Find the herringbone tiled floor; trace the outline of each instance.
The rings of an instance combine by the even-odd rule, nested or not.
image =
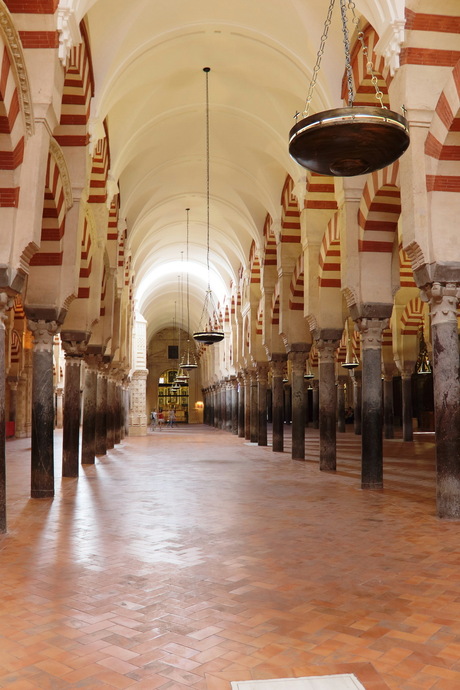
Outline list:
[[[432,436],[417,436],[415,442],[385,441],[385,491],[364,493],[359,487],[359,438],[349,431],[338,435],[338,470],[335,475],[318,472],[318,432],[308,429],[308,462],[291,461],[289,451],[280,454],[252,445],[223,431],[202,427],[185,427],[128,439],[82,471],[78,480],[56,478],[55,500],[29,500],[30,439],[7,442],[9,533],[0,537],[0,687],[19,690],[101,688],[229,690],[230,681],[353,672],[368,690],[458,690],[460,686],[460,524],[440,521],[434,515],[434,452]],[[61,462],[60,435],[56,433],[56,470]]]

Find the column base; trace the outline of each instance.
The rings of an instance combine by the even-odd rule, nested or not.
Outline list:
[[[366,490],[383,490],[384,487],[382,482],[372,482],[368,483],[362,483],[361,485],[361,489]]]
[[[31,498],[39,498],[37,499],[46,498],[54,498],[54,490],[32,490],[31,493]]]

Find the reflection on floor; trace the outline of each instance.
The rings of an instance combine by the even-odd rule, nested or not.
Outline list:
[[[360,439],[349,429],[338,437],[338,473],[321,473],[318,468],[318,431],[307,430],[307,462],[291,461],[288,440],[284,454],[252,445],[224,431],[198,426],[166,430],[139,438],[128,438],[93,465],[82,468],[79,479],[57,479],[54,500],[30,500],[30,439],[7,442],[9,532],[0,538],[0,687],[24,690],[86,688],[106,688],[230,690],[230,681],[353,674],[367,690],[458,690],[460,685],[460,525],[435,518],[433,437],[425,435],[408,444],[399,439],[384,442],[385,491],[364,493],[360,488]],[[61,461],[61,435],[56,433],[56,474]]]

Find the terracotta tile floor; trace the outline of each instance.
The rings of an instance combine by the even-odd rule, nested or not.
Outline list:
[[[336,475],[318,472],[318,432],[308,429],[308,462],[291,461],[288,447],[283,455],[248,443],[223,431],[202,427],[185,427],[128,439],[91,466],[83,467],[79,480],[56,478],[55,500],[29,500],[30,439],[7,442],[9,532],[0,537],[0,687],[24,690],[85,688],[230,690],[230,681],[344,673],[354,673],[367,690],[458,690],[460,686],[460,525],[435,518],[433,436],[417,436],[415,442],[385,441],[385,491],[364,493],[359,487],[359,438],[349,431],[338,435],[338,470]],[[61,464],[60,434],[56,432],[56,468]]]

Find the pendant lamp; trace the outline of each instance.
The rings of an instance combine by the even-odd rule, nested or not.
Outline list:
[[[353,351],[351,340],[350,336],[347,341],[346,356],[346,360],[342,363],[341,367],[348,369],[353,369],[359,366],[359,362],[356,357]]]
[[[189,294],[189,220],[189,216],[190,208],[186,208],[186,252],[187,274],[186,290],[187,306],[187,345],[180,364],[182,370],[186,371],[196,369],[198,366],[195,355],[192,351],[191,353],[189,336],[190,332],[190,317]]]
[[[224,332],[213,328],[209,323],[209,317],[214,320],[214,316],[217,311],[213,298],[210,286],[210,266],[209,259],[210,247],[209,243],[210,231],[210,159],[209,136],[209,76],[210,68],[206,67],[202,69],[205,73],[206,97],[206,204],[207,214],[206,218],[207,236],[207,263],[208,283],[200,322],[197,331],[193,333],[193,338],[197,341],[209,345],[219,342],[224,339]]]
[[[178,354],[179,366],[175,381],[176,382],[181,385],[184,385],[188,383],[188,375],[182,370],[181,355],[181,328],[183,321],[183,297],[182,280],[182,276],[178,276],[179,288],[179,294],[181,309],[181,326],[178,322]],[[183,254],[183,252],[180,253]]]
[[[409,145],[409,130],[408,123],[404,117],[386,108],[371,62],[368,60],[367,67],[372,77],[376,98],[379,102],[379,106],[354,106],[353,81],[347,19],[347,7],[353,11],[353,20],[358,29],[358,39],[361,43],[364,56],[368,59],[368,49],[364,41],[364,34],[359,29],[359,21],[356,17],[352,0],[340,0],[345,52],[345,63],[348,85],[348,102],[347,107],[333,109],[309,115],[309,109],[331,20],[335,0],[330,0],[329,8],[303,113],[296,113],[296,123],[289,133],[289,152],[293,159],[303,167],[318,174],[347,177],[366,174],[390,165],[402,155]],[[298,120],[298,115],[302,115],[302,119]]]
[[[431,365],[424,336],[424,328],[422,323],[420,328],[419,353],[415,368],[417,374],[422,375],[426,375],[432,373]]]

